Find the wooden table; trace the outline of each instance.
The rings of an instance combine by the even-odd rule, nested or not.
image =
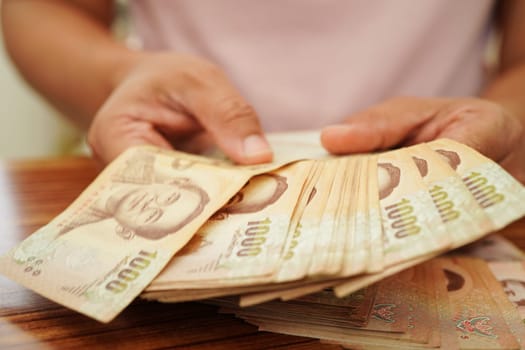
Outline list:
[[[339,349],[338,346],[323,344],[311,339],[263,332],[258,332],[256,328],[230,315],[218,314],[215,307],[197,303],[163,304],[138,300],[131,305],[110,324],[102,324],[56,304],[20,286],[0,275],[0,348],[33,349],[68,348],[82,349],[87,348],[130,348],[145,349],[156,348],[225,349],[266,349],[270,348],[297,349]],[[94,162],[86,158],[15,161],[0,163],[0,254],[5,252],[61,212],[96,177],[98,170]],[[525,218],[506,228],[502,233],[525,249]]]

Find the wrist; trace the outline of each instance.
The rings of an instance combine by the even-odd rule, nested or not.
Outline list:
[[[144,52],[133,50],[120,43],[111,43],[109,47],[101,48],[94,53],[94,62],[99,68],[97,71],[101,73],[100,79],[105,82],[104,87],[106,98],[118,87],[132,69],[142,60],[145,55]]]

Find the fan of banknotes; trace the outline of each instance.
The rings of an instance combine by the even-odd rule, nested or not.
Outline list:
[[[276,155],[274,163],[254,166],[237,166],[219,158],[192,155],[145,146],[130,149],[108,166],[86,190],[62,213],[0,259],[0,272],[50,299],[103,322],[109,322],[136,297],[173,302],[241,294],[240,305],[253,305],[277,298],[290,299],[331,288],[337,297],[343,297],[395,273],[475,240],[525,215],[525,188],[498,165],[465,145],[445,139],[380,153],[330,157],[304,134],[271,136]]]

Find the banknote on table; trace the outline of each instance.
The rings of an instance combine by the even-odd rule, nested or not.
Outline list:
[[[519,312],[521,319],[525,321],[525,261],[489,261],[489,267],[498,281],[501,283],[508,298],[515,306]]]
[[[447,287],[450,308],[452,313],[452,321],[455,325],[456,335],[460,348],[473,349],[520,349],[521,345],[514,335],[506,322],[502,311],[499,304],[491,291],[492,288],[502,289],[497,283],[487,284],[483,275],[491,275],[486,263],[481,260],[466,258],[442,258],[431,261],[443,270],[448,282]],[[509,310],[509,312],[516,312],[516,310]]]
[[[490,258],[490,264],[502,264],[501,268],[495,269],[491,267],[493,272],[500,271],[500,275],[491,276],[485,263],[471,259],[458,258],[460,251],[453,252],[456,259],[439,261],[418,265],[403,272],[412,275],[410,287],[405,278],[396,275],[392,279],[401,281],[408,286],[400,293],[392,287],[385,289],[395,291],[393,295],[400,295],[411,306],[408,331],[403,333],[377,334],[367,338],[361,338],[345,330],[343,335],[351,338],[346,344],[350,349],[419,348],[419,345],[412,345],[404,343],[383,342],[382,337],[424,344],[421,348],[440,348],[445,349],[468,348],[498,348],[518,348],[514,342],[503,339],[495,345],[482,339],[486,337],[497,339],[503,336],[508,337],[508,333],[502,333],[491,323],[493,318],[503,317],[512,335],[522,347],[525,329],[521,320],[514,307],[510,306],[505,291],[511,296],[513,292],[503,283],[504,290],[497,285],[496,278],[503,282],[508,276],[523,275],[516,280],[524,279],[523,262],[517,261],[516,248],[502,237],[493,235],[484,239],[474,251],[476,256]],[[234,301],[230,301],[229,307],[225,311],[234,313],[266,330],[308,336],[314,336],[309,326],[314,320],[305,313],[299,318],[294,318],[294,326],[282,321],[287,319],[285,315],[276,322],[274,318],[284,312],[283,303],[268,304],[266,310],[266,318],[261,318],[257,308],[238,309]],[[389,303],[375,296],[374,316],[371,320],[388,325],[392,320],[399,321],[392,298]],[[328,290],[301,298],[297,300],[348,307],[347,298],[335,298]],[[483,311],[481,307],[477,308],[479,295],[467,297],[473,288],[471,275],[482,279],[484,284],[476,286],[475,293],[483,295],[486,304],[497,305],[497,310],[489,312],[490,322],[475,314]],[[450,308],[450,300],[457,300],[458,296],[466,297],[456,304],[463,308],[454,318]],[[326,318],[316,319],[315,323],[330,327],[327,329],[333,333],[336,323]],[[336,335],[324,332],[324,341],[341,344],[334,339]],[[501,260],[511,257],[517,270],[507,267],[507,263]],[[472,319],[462,319],[458,315],[473,315]],[[362,330],[375,327],[368,322],[368,327],[361,326]],[[387,279],[371,286],[385,285]],[[463,346],[459,347],[457,335]],[[309,314],[317,310],[308,309]],[[472,247],[465,252],[473,251]],[[296,308],[295,313],[301,312]]]
[[[525,252],[518,247],[502,235],[494,233],[461,248],[453,250],[448,253],[450,255],[465,255],[478,258],[489,262],[508,261],[521,261],[525,260]]]
[[[373,284],[362,289],[343,298],[335,298],[332,292],[327,290],[318,293],[306,295],[295,299],[302,303],[325,304],[335,306],[344,306],[349,308],[351,312],[345,320],[350,325],[358,327],[366,326],[375,301],[378,290],[378,284]]]
[[[356,326],[342,320],[332,322],[331,317],[320,311],[322,317],[311,317],[312,313],[317,315],[317,309],[305,308],[303,313],[297,306],[294,314],[287,312],[285,305],[294,302],[272,302],[274,306],[273,313],[268,310],[270,303],[247,308],[241,309],[230,308],[222,309],[227,312],[233,312],[238,316],[257,325],[263,330],[335,340],[343,343],[352,339],[352,345],[364,345],[371,343],[385,347],[403,339],[410,330],[414,329],[412,315],[408,308],[412,301],[411,294],[415,294],[413,289],[402,287],[416,276],[410,269],[393,278],[389,278],[379,282],[376,286],[377,293],[366,323]],[[420,278],[425,278],[429,274],[419,273],[414,283],[422,284]],[[332,295],[334,305],[340,300]],[[325,294],[323,298],[327,304],[328,294]],[[429,339],[424,333],[420,338]],[[340,305],[341,309],[345,309],[347,305]],[[315,300],[315,293],[310,298]],[[266,305],[266,312],[261,310]],[[435,308],[432,312],[436,313]]]
[[[142,291],[170,260],[174,254],[190,240],[199,227],[232,197],[254,174],[266,172],[277,166],[238,167],[219,161],[177,152],[162,151],[155,148],[145,146],[130,149],[107,167],[85,191],[62,213],[5,255],[0,258],[0,272],[22,284],[57,302],[103,322],[109,322]]]
[[[451,350],[456,349],[522,349],[525,328],[517,315],[517,311],[508,301],[502,288],[497,282],[484,261],[466,257],[449,257],[430,260],[377,283],[377,291],[367,323],[356,326],[341,318],[349,310],[346,304],[336,306],[337,302],[330,303],[328,294],[323,292],[317,300],[335,308],[315,307],[299,301],[281,302],[271,302],[247,308],[240,308],[231,302],[227,305],[218,302],[223,312],[232,313],[263,330],[288,334],[318,338],[333,343],[341,344],[351,349],[422,349],[435,348]],[[309,297],[310,301],[316,300],[315,294]]]
[[[488,262],[488,269],[493,272],[493,274],[487,273],[481,273],[481,276],[486,284],[486,285],[491,286],[490,291],[494,300],[495,300],[509,328],[516,339],[520,344],[523,349],[525,346],[525,331],[523,314],[523,310],[520,310],[520,306],[516,299],[512,300],[511,297],[512,294],[502,281],[501,277],[496,273],[500,272],[491,267],[492,262]],[[497,285],[501,285],[503,288],[498,288]]]

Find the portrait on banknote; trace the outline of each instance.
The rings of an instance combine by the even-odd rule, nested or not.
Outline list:
[[[154,157],[150,154],[139,154],[136,157],[127,162],[125,166],[113,175],[111,185],[103,191],[95,201],[73,219],[61,226],[59,237],[70,233],[78,227],[99,222],[103,220],[113,220],[115,224],[114,233],[124,239],[129,240],[137,236],[150,240],[156,240],[175,233],[199,215],[209,201],[209,196],[203,189],[188,178],[178,176],[174,177],[154,171]]]
[[[216,213],[211,219],[214,220],[222,220],[233,214],[243,214],[259,212],[277,201],[281,197],[288,187],[288,185],[286,177],[273,173],[268,173],[259,175],[251,180],[237,193],[229,200],[227,204]]]

